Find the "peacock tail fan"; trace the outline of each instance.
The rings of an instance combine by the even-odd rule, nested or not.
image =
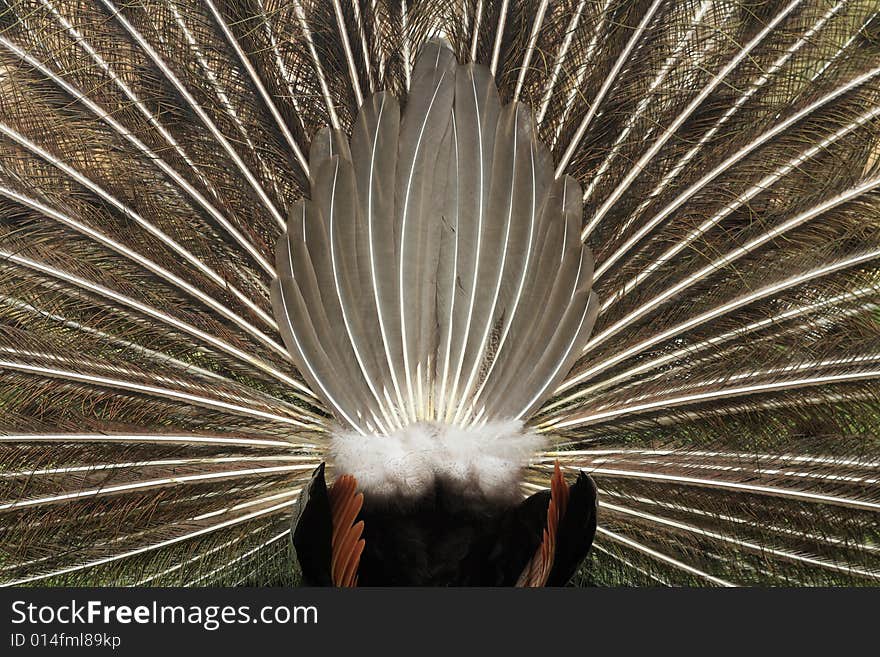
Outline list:
[[[876,0],[243,0],[8,0],[0,3],[0,583],[19,585],[215,585],[296,583],[298,560],[309,582],[342,585],[418,581],[494,582],[527,585],[566,583],[590,547],[574,582],[603,585],[871,585],[880,580],[880,12]],[[504,557],[471,564],[476,552]],[[441,515],[446,532],[428,531]]]

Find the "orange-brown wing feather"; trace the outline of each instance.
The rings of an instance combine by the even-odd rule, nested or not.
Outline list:
[[[570,491],[566,483],[560,467],[558,461],[554,465],[554,473],[551,480],[551,494],[542,542],[536,551],[533,557],[524,569],[517,582],[517,587],[541,587],[546,584],[554,562],[559,525],[567,507]]]
[[[357,492],[357,481],[352,475],[342,475],[334,483],[329,492],[333,532],[331,544],[331,575],[334,586],[341,587],[352,587],[356,584],[358,566],[365,542],[361,537],[364,525],[363,521],[355,522],[363,504],[363,494]]]

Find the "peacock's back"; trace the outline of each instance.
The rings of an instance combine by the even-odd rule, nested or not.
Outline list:
[[[292,582],[289,522],[301,490],[341,432],[384,434],[425,420],[467,427],[513,417],[547,442],[526,472],[525,493],[546,489],[554,463],[592,474],[599,488],[599,527],[581,582],[604,584],[871,584],[880,579],[880,12],[876,0],[402,0],[148,0],[6,0],[0,6],[0,580],[8,584],[248,584]],[[409,155],[417,191],[400,193],[401,172],[375,165],[376,159],[405,161],[398,143],[431,144]],[[330,234],[330,216],[365,216],[375,210],[377,233]],[[518,161],[500,192],[476,173],[501,148],[500,162]],[[443,114],[431,142],[410,118]],[[421,288],[424,262],[446,263]],[[474,197],[470,223],[452,217]],[[493,449],[454,435],[471,453]]]

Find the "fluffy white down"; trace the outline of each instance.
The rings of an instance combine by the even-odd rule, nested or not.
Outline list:
[[[336,472],[351,474],[357,478],[359,489],[372,496],[403,500],[414,498],[428,491],[438,482],[448,483],[465,495],[491,499],[515,496],[519,490],[521,470],[544,444],[544,438],[531,431],[523,431],[522,422],[515,420],[489,422],[482,426],[466,428],[451,425],[422,423],[411,425],[389,435],[364,436],[354,432],[335,432],[332,438],[331,451]]]

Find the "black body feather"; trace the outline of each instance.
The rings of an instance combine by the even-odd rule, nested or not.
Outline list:
[[[516,504],[475,503],[473,499],[446,484],[440,483],[421,497],[405,501],[367,499],[357,519],[364,522],[365,546],[358,571],[358,586],[513,586],[540,545],[546,524],[550,491],[539,492]],[[323,463],[305,488],[293,520],[292,537],[304,584],[311,586],[330,586],[331,533],[329,505]],[[547,586],[566,586],[585,557],[595,535],[596,517],[596,487],[589,477],[582,473],[571,487],[569,505],[560,525],[556,555]]]

